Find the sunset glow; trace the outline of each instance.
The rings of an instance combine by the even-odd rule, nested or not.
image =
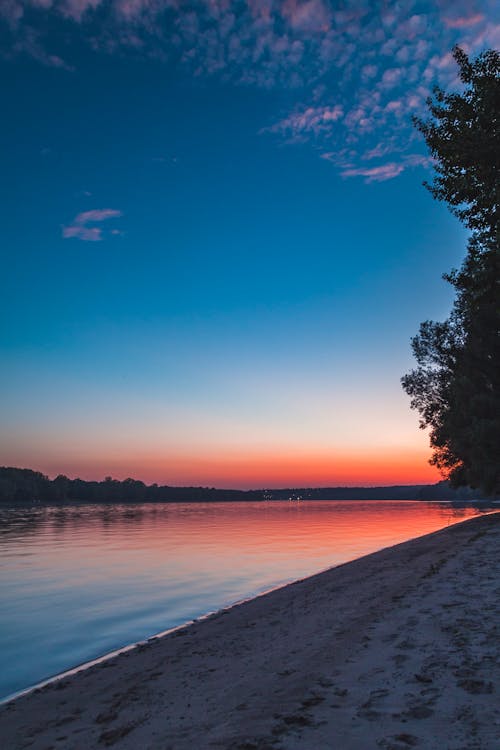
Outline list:
[[[18,0],[1,8],[3,112],[0,124],[2,192],[2,334],[0,464],[92,479],[130,476],[150,482],[241,487],[435,482],[440,476],[427,462],[431,451],[399,383],[412,364],[409,342],[423,319],[443,319],[448,313],[452,290],[439,276],[462,261],[467,235],[456,220],[421,187],[433,168],[424,143],[411,124],[412,115],[425,116],[426,100],[434,85],[455,86],[457,71],[450,51],[456,42],[474,55],[499,40],[493,1],[378,3],[361,0],[338,7],[326,0],[298,3],[180,3]]]

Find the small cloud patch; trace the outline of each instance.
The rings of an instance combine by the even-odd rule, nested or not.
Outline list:
[[[351,177],[360,176],[365,177],[365,181],[368,183],[385,181],[397,177],[404,169],[403,165],[392,162],[387,164],[369,168],[363,167],[346,169],[340,173],[342,177]]]
[[[70,224],[62,227],[62,236],[66,239],[73,238],[85,241],[101,241],[104,236],[104,231],[102,227],[93,225],[110,219],[122,217],[122,211],[115,209],[106,208],[104,209],[94,209],[79,213]],[[108,234],[117,235],[122,234],[121,230],[114,228]]]

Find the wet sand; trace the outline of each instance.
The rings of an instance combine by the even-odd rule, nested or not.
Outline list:
[[[219,749],[234,750],[352,750],[424,748],[428,750],[497,750],[500,746],[500,574],[500,513],[479,517],[347,563],[239,605],[50,684],[0,707],[0,746],[6,750],[42,750],[100,748],[179,750]]]

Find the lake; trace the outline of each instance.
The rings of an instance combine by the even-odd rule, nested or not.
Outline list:
[[[387,546],[439,529],[477,514],[477,508],[453,507],[448,503],[397,501],[277,501],[273,502],[93,505],[0,508],[0,698],[32,685],[41,680],[130,643],[140,640],[237,601]]]

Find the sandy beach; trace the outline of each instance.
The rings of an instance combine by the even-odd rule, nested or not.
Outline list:
[[[497,750],[500,746],[500,578],[499,573],[500,517],[500,513],[479,517],[350,562],[231,608],[161,638],[156,639],[11,701],[0,708],[0,745],[7,750],[40,750],[105,748],[176,750],[208,748],[232,750],[298,749],[305,750],[402,750],[414,747],[444,750]]]

